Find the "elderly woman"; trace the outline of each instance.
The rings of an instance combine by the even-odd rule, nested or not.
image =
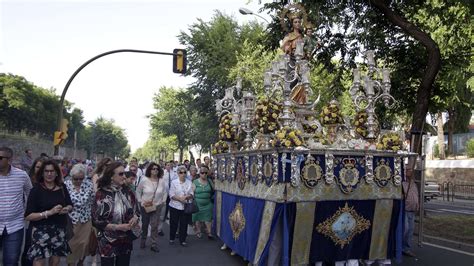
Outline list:
[[[138,202],[141,204],[142,224],[142,235],[140,248],[145,248],[146,244],[146,240],[148,232],[148,228],[151,222],[151,238],[152,244],[150,249],[154,252],[159,252],[159,250],[157,242],[159,234],[159,227],[161,211],[165,204],[168,195],[167,190],[167,185],[163,177],[164,170],[155,162],[150,163],[145,172],[145,176],[139,184],[136,193]]]
[[[107,166],[103,174],[98,181],[98,190],[92,206],[92,221],[94,226],[99,230],[98,237],[98,244],[101,261],[101,266],[116,265],[130,265],[130,260],[131,252],[133,248],[133,242],[139,235],[139,211],[134,192],[125,184],[125,175],[123,165],[119,162],[113,162]]]
[[[214,238],[211,233],[211,225],[213,209],[213,204],[212,199],[214,187],[212,180],[208,178],[209,168],[202,164],[200,171],[200,178],[193,181],[194,187],[194,197],[199,208],[199,212],[192,214],[192,220],[195,225],[197,238],[202,238],[201,229],[203,223],[205,224],[209,240]]]
[[[89,255],[89,247],[90,235],[92,231],[91,212],[92,203],[94,199],[95,195],[93,184],[91,180],[86,178],[86,174],[87,170],[85,165],[81,164],[77,164],[72,167],[70,174],[71,178],[66,180],[65,184],[70,195],[74,207],[72,211],[69,215],[73,225],[74,237],[69,240],[69,245],[72,251],[72,253],[67,258],[68,265],[83,265],[84,258]]]
[[[178,178],[173,180],[171,183],[169,194],[170,200],[169,206],[170,208],[170,244],[174,244],[176,233],[179,226],[179,239],[180,243],[183,247],[187,246],[186,240],[188,223],[192,215],[184,213],[184,204],[189,200],[193,199],[193,183],[186,178],[187,169],[183,166],[179,166],[177,170]]]
[[[197,167],[193,165],[191,165],[189,169],[189,175],[188,179],[192,182],[197,179],[199,178],[198,171]]]
[[[33,265],[37,266],[41,265],[45,265],[47,257],[49,260],[49,265],[59,265],[60,257],[67,256],[70,252],[70,248],[66,239],[67,214],[73,209],[69,193],[62,183],[61,171],[58,164],[52,160],[48,160],[43,162],[37,176],[37,184],[35,184],[28,197],[27,206],[25,213],[26,219],[32,227],[32,236],[31,245],[28,250],[28,258],[33,261]]]

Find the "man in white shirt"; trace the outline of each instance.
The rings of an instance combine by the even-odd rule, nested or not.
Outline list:
[[[164,175],[163,177],[166,185],[167,193],[168,195],[169,193],[170,186],[172,181],[178,178],[178,177],[175,171],[173,171],[172,166],[172,161],[166,163],[164,171]],[[162,230],[163,224],[166,221],[169,209],[169,202],[170,200],[168,196],[166,203],[166,208],[162,208],[160,218],[163,222],[159,224],[159,228],[158,228],[160,237],[161,236],[165,236]]]

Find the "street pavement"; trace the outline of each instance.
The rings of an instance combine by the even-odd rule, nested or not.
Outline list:
[[[444,201],[439,199],[437,200],[431,200],[425,203],[424,207],[426,211],[442,214],[470,215],[474,215],[474,200],[463,200],[455,199],[455,201]]]
[[[403,256],[403,259],[401,263],[394,263],[395,265],[412,266],[474,266],[474,254],[470,253],[461,252],[453,250],[449,250],[437,246],[433,246],[425,243],[423,247],[415,246],[413,249],[413,251],[417,257],[414,258]]]

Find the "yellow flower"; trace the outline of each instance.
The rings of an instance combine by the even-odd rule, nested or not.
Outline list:
[[[296,136],[295,133],[296,132],[290,132],[288,136],[291,138],[294,138]]]
[[[290,147],[291,145],[291,141],[289,140],[287,140],[284,142],[285,146]]]
[[[278,115],[275,113],[273,113],[272,116],[272,118],[276,119],[277,117],[278,119]]]
[[[330,115],[334,118],[338,117],[337,116],[337,114],[333,113]]]
[[[299,140],[296,140],[295,143],[298,147],[299,146],[303,143]]]
[[[280,139],[284,139],[285,135],[283,132],[279,132],[277,135],[278,138]]]
[[[325,113],[323,114],[329,114],[330,112],[327,107],[325,107],[323,112]]]

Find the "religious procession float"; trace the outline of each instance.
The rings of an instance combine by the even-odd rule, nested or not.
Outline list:
[[[389,109],[396,101],[390,94],[390,77],[388,69],[378,67],[372,50],[365,52],[365,64],[353,70],[353,83],[350,89],[350,94],[357,113],[353,118],[342,117],[340,104],[335,99],[322,107],[317,108],[320,98],[312,94],[309,74],[310,68],[309,60],[317,47],[311,34],[311,26],[306,20],[305,11],[299,4],[290,4],[283,10],[281,21],[290,20],[293,29],[282,41],[283,53],[264,74],[265,96],[258,99],[250,89],[242,89],[239,80],[236,86],[226,89],[224,98],[216,101],[216,107],[219,117],[219,140],[213,147],[213,166],[215,177],[215,216],[214,226],[217,234],[227,246],[252,264],[259,265],[305,265],[310,263],[344,261],[352,259],[370,260],[391,259],[401,256],[403,202],[401,184],[404,177],[404,158],[411,154],[402,151],[403,136],[400,132],[381,130],[375,114],[376,104],[383,104]],[[305,36],[299,31],[303,24],[307,28]]]

